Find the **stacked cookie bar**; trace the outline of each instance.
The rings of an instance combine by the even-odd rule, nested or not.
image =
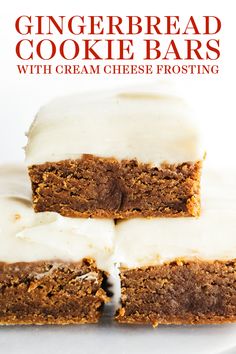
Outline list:
[[[83,95],[58,99],[40,110],[29,132],[29,140],[26,150],[26,158],[32,183],[34,208],[36,212],[55,211],[64,216],[75,217],[101,217],[117,219],[134,217],[179,216],[198,216],[200,211],[200,200],[199,196],[202,152],[198,147],[198,136],[190,119],[188,108],[181,98],[159,94],[131,93]]]
[[[115,319],[120,323],[183,324],[232,322],[236,320],[236,223],[234,203],[225,201],[229,208],[223,209],[220,196],[215,200],[218,188],[217,179],[207,177],[207,192],[200,206],[200,183],[203,155],[199,142],[199,136],[188,106],[181,98],[158,92],[138,92],[84,94],[57,99],[40,109],[29,131],[26,152],[26,160],[32,188],[32,201],[25,172],[17,170],[1,172],[8,194],[1,193],[0,207],[4,216],[1,227],[4,246],[0,252],[1,271],[0,276],[0,324],[33,323],[92,323],[98,321],[103,305],[110,300],[107,278],[118,265],[121,288],[120,303]]]

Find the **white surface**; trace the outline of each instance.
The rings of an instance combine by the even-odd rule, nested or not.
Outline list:
[[[28,133],[28,143],[26,147],[26,164],[30,165],[79,158],[84,154],[90,154],[101,157],[114,157],[119,160],[136,158],[139,162],[149,163],[153,166],[160,166],[162,162],[175,163],[202,160],[204,153],[200,146],[200,139],[192,111],[185,101],[183,97],[171,94],[173,89],[167,85],[158,84],[153,88],[146,91],[141,85],[134,91],[128,91],[125,86],[122,91],[102,91],[88,92],[84,94],[60,97],[40,109]]]
[[[120,325],[116,324],[112,321],[111,316],[108,314],[102,318],[101,324],[63,327],[51,327],[47,326],[43,327],[6,327],[0,328],[0,343],[1,353],[8,354],[26,354],[24,353],[43,354],[55,353],[60,354],[120,354],[142,354],[146,353],[151,354],[236,354],[236,348],[235,338],[236,334],[236,325],[194,326],[161,326],[154,329],[150,326],[134,326]]]
[[[30,189],[31,189],[27,176],[27,170],[22,166],[0,166],[0,184],[1,188],[0,193],[0,261],[12,262],[23,261],[55,260],[68,261],[79,261],[85,257],[89,257],[95,259],[99,268],[108,272],[113,268],[112,261],[114,237],[114,220],[97,219],[67,218],[53,212],[34,213],[32,206]]]

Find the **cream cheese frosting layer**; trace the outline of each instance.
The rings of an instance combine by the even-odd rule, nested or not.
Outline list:
[[[90,92],[78,95],[57,98],[40,109],[28,133],[28,143],[26,147],[26,165],[40,164],[46,162],[56,162],[62,160],[79,158],[84,154],[90,154],[102,157],[114,157],[119,160],[136,158],[141,162],[150,163],[154,166],[159,166],[162,162],[179,163],[201,160],[203,155],[199,140],[199,133],[193,118],[193,113],[187,104],[179,97],[168,94],[160,89],[148,92],[140,90],[123,92]]]
[[[109,272],[112,266],[111,259],[113,253],[114,231],[114,224],[112,220],[67,218],[63,217],[56,213],[52,212],[34,213],[32,206],[30,195],[30,188],[25,168],[13,166],[0,167],[0,180],[1,184],[0,203],[0,261],[5,262],[27,262],[45,260],[78,261],[85,257],[90,257],[96,260],[97,266],[101,269]],[[4,193],[4,185],[7,192],[8,193]]]
[[[16,197],[25,199],[30,200],[32,192],[30,186],[28,174],[25,168],[21,165],[15,164],[17,165],[4,165],[0,166],[0,198],[7,197]]]
[[[221,173],[210,171],[203,176],[203,183],[202,192],[203,196],[201,217],[195,218],[176,218],[134,219],[127,221],[120,221],[116,227],[116,239],[115,260],[123,266],[130,268],[161,264],[180,258],[185,259],[220,260],[225,260],[236,259],[236,190],[235,186],[236,174],[231,171],[224,171]]]

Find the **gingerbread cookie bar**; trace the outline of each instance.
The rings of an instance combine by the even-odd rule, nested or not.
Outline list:
[[[178,216],[196,216],[200,214],[200,186],[201,168],[203,155],[200,146],[198,133],[191,115],[191,110],[181,98],[160,93],[135,92],[99,93],[93,94],[89,93],[57,99],[42,108],[37,115],[28,133],[28,143],[26,147],[26,160],[32,185],[34,208],[36,212],[55,211],[64,216],[74,217],[129,218],[133,217]]]
[[[55,212],[34,213],[30,198],[30,185],[26,179],[27,171],[20,167],[14,167],[2,166],[0,170],[1,191],[0,196],[0,210],[1,214],[0,227],[0,324],[71,324],[94,323],[98,321],[104,304],[109,301],[108,290],[106,284],[108,275],[112,266],[111,259],[113,248],[114,225],[112,220],[80,219],[65,218]]]
[[[119,323],[149,323],[155,326],[159,324],[216,324],[236,321],[236,212],[235,173],[230,172],[222,178],[217,174],[211,173],[206,176],[208,180],[203,190],[202,215],[197,218],[184,218],[134,219],[127,221],[120,221],[116,227],[116,261],[120,264],[121,302],[116,318]]]

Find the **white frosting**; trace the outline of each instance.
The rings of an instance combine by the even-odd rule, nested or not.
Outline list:
[[[203,176],[203,181],[202,192],[203,196],[202,207],[202,215],[198,218],[180,218],[134,219],[127,221],[119,222],[116,228],[116,241],[115,260],[124,266],[132,268],[142,266],[161,264],[179,258],[213,260],[227,260],[236,258],[236,190],[235,186],[236,174],[231,171],[225,171],[221,174],[210,171]]]
[[[199,135],[190,109],[181,98],[166,94],[160,87],[159,91],[149,92],[138,91],[134,92],[96,92],[58,98],[40,109],[28,133],[28,143],[26,147],[26,161],[27,165],[79,158],[84,154],[91,154],[103,157],[114,157],[119,160],[136,158],[140,161],[150,163],[155,166],[159,166],[162,162],[177,163],[202,159],[203,154],[200,148]]]
[[[0,168],[0,184],[1,188],[0,193],[0,261],[10,262],[25,261],[53,260],[72,261],[78,261],[85,257],[90,257],[96,260],[98,267],[109,272],[112,266],[111,257],[113,252],[114,232],[114,224],[112,220],[94,219],[65,218],[54,212],[34,213],[31,203],[29,182],[27,176],[26,170],[21,167],[4,166]]]
[[[4,166],[0,166],[0,198],[7,197],[15,197],[22,198],[28,200],[30,200],[32,192],[31,193],[31,188],[29,187],[30,181],[29,183],[29,178],[26,170],[27,169],[22,166],[18,165],[2,165]]]

